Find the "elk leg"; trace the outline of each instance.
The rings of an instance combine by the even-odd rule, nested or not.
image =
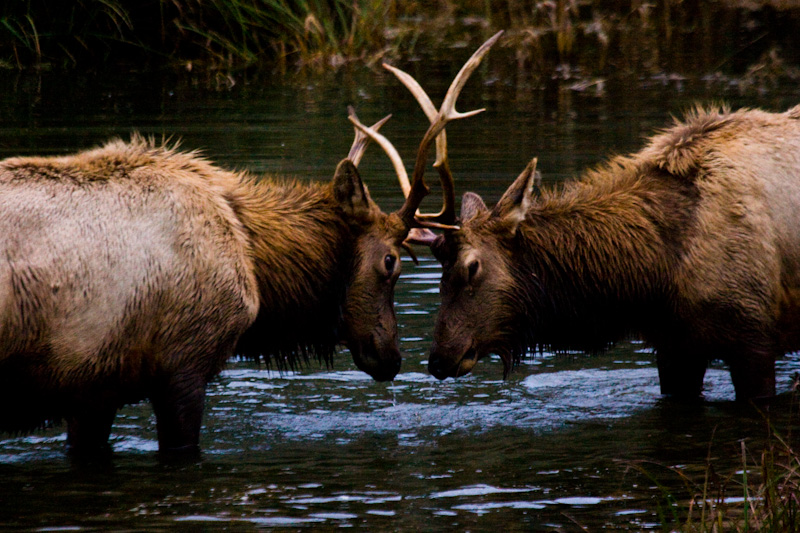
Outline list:
[[[657,362],[660,386],[662,394],[681,399],[691,399],[699,397],[702,393],[703,381],[707,366],[707,359],[699,354],[691,354],[694,356],[679,356],[673,351],[659,351],[657,353]]]
[[[66,417],[67,423],[67,445],[70,453],[89,458],[97,454],[105,454],[111,451],[109,439],[114,418],[117,410],[116,405],[111,406],[105,405],[103,401],[97,401],[98,405],[91,405],[85,404],[79,405]]]
[[[185,372],[171,377],[164,386],[150,397],[156,417],[159,451],[164,453],[193,454],[199,452],[199,437],[204,407],[205,391],[205,381],[194,372]]]
[[[747,353],[742,353],[728,359],[731,376],[735,391],[737,401],[767,399],[775,396],[775,356],[768,350]]]

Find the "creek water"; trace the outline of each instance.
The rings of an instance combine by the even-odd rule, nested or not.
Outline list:
[[[437,305],[440,267],[428,251],[417,247],[418,267],[405,258],[395,297],[404,361],[400,375],[390,384],[377,384],[358,371],[344,349],[329,368],[314,361],[295,371],[281,373],[252,361],[234,360],[209,387],[199,462],[166,465],[158,459],[154,417],[148,403],[121,409],[112,432],[113,463],[89,468],[72,464],[65,453],[63,425],[26,435],[0,435],[0,529],[18,530],[319,529],[354,527],[370,530],[660,530],[676,516],[667,504],[671,496],[682,506],[701,488],[710,460],[717,475],[730,477],[730,497],[741,497],[741,442],[748,448],[751,469],[766,438],[768,421],[785,436],[793,430],[791,378],[800,368],[800,355],[789,355],[778,362],[779,397],[768,417],[734,402],[729,376],[723,364],[714,364],[705,377],[705,402],[683,406],[660,398],[653,352],[636,340],[620,343],[603,355],[542,353],[528,358],[504,381],[501,360],[491,357],[480,362],[470,376],[438,382],[427,373],[426,362]],[[0,78],[0,156],[68,153],[135,130],[150,135],[180,138],[185,149],[200,149],[222,166],[297,176],[301,180],[327,180],[349,147],[352,131],[346,119],[346,105],[353,104],[365,124],[393,112],[394,116],[383,130],[410,164],[427,122],[405,89],[384,73],[363,68],[315,79],[274,80],[241,76],[200,81],[194,76],[127,74],[10,76]],[[699,101],[782,110],[800,102],[800,88],[775,86],[762,90],[743,90],[737,83],[717,78],[650,77],[578,84],[560,80],[538,89],[491,66],[512,59],[501,51],[467,84],[458,109],[487,108],[485,114],[449,126],[450,161],[459,191],[478,191],[492,205],[532,156],[538,156],[545,186],[553,186],[613,154],[638,150],[647,136]],[[374,199],[388,212],[402,204],[399,189],[385,156],[373,146],[360,166]],[[453,61],[404,63],[438,102],[467,52],[456,49]]]

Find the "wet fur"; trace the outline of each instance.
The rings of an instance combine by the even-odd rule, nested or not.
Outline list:
[[[256,322],[245,332],[237,348],[237,353],[249,357],[264,357],[279,368],[294,368],[298,362],[315,356],[329,365],[336,345],[340,340],[338,328],[342,313],[341,306],[354,259],[354,235],[338,211],[327,186],[294,182],[249,179],[242,182],[229,199],[235,211],[246,229],[251,242],[254,268],[262,303]]]
[[[503,264],[509,277],[491,310],[504,317],[493,344],[518,356],[531,348],[600,350],[629,335],[642,336],[657,349],[663,392],[684,395],[698,394],[708,358],[722,358],[730,363],[738,398],[769,395],[770,379],[774,390],[774,357],[800,348],[800,170],[800,106],[780,115],[756,110],[697,109],[676,125],[653,137],[643,151],[628,157],[618,157],[556,191],[546,191],[534,202],[514,235],[509,235],[503,217],[485,210],[462,223],[463,231],[447,236],[449,251],[440,251],[454,266],[465,243],[482,247]],[[454,331],[461,319],[443,308],[440,321]],[[683,385],[684,373],[690,383]]]
[[[546,192],[522,224],[511,249],[506,249],[508,263],[521,262],[526,268],[512,268],[515,288],[511,291],[521,296],[522,321],[540,340],[547,348],[597,351],[643,327],[641,308],[662,308],[671,297],[670,288],[672,271],[683,252],[684,243],[678,236],[684,234],[692,221],[698,194],[692,183],[670,183],[669,176],[654,167],[646,170],[628,160],[618,160],[585,181],[569,185],[563,192]],[[530,271],[538,272],[536,276],[525,276]]]
[[[117,141],[76,155],[50,158],[13,158],[0,162],[0,401],[0,431],[25,431],[66,417],[72,427],[109,425],[118,406],[150,398],[158,416],[160,445],[196,441],[196,436],[181,434],[181,426],[199,426],[195,404],[201,404],[205,385],[236,351],[252,357],[275,357],[279,365],[292,365],[298,356],[313,354],[328,359],[336,343],[341,302],[353,252],[353,234],[336,205],[329,184],[302,184],[221,170],[199,156],[134,136],[130,142]],[[92,441],[103,441],[102,428]]]

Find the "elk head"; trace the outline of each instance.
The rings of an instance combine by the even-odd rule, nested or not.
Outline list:
[[[400,357],[397,345],[397,328],[393,305],[394,287],[400,273],[400,252],[403,248],[416,260],[408,243],[431,245],[436,236],[427,228],[452,228],[455,220],[453,182],[448,165],[444,128],[449,121],[471,116],[483,110],[460,113],[455,110],[456,101],[467,80],[491,47],[500,37],[501,31],[483,44],[466,63],[453,81],[439,110],[435,109],[429,98],[413,78],[399,70],[387,66],[412,92],[430,120],[430,125],[419,145],[412,178],[410,182],[398,152],[375,126],[369,128],[361,124],[351,107],[349,117],[359,134],[349,157],[340,163],[334,179],[335,198],[352,219],[362,221],[357,243],[352,278],[348,286],[343,310],[345,343],[351,351],[357,366],[377,379],[392,379],[399,369]],[[359,176],[356,167],[368,138],[381,146],[390,158],[406,198],[404,204],[397,212],[384,214],[371,199]],[[438,169],[444,193],[444,204],[440,213],[427,215],[418,212],[418,208],[428,189],[423,180],[429,147],[435,139],[437,158],[434,166]]]
[[[397,327],[393,304],[394,287],[400,272],[400,250],[409,231],[398,220],[382,212],[370,196],[360,177],[357,167],[371,138],[356,128],[356,136],[348,156],[338,164],[331,186],[334,198],[352,229],[354,257],[346,286],[342,309],[341,332],[342,341],[349,349],[357,366],[378,381],[392,380],[400,369],[401,357],[398,347]],[[366,131],[375,132],[391,117],[387,116]]]
[[[533,192],[538,176],[535,158],[508,189],[493,209],[489,210],[481,198],[473,193],[465,193],[462,202],[460,229],[447,232],[436,240],[432,247],[434,254],[442,264],[443,272],[440,288],[441,303],[434,332],[434,340],[429,361],[429,372],[439,379],[461,376],[470,372],[479,359],[491,353],[498,353],[503,360],[507,375],[516,356],[528,346],[523,334],[529,329],[518,324],[519,317],[524,315],[524,295],[517,291],[515,259],[516,241],[520,225],[525,218],[532,201]]]

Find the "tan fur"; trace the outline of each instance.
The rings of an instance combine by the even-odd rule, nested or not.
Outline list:
[[[113,142],[100,149],[60,158],[12,158],[0,163],[0,248],[3,252],[2,360],[14,353],[49,351],[56,379],[79,371],[108,372],[120,365],[97,362],[96,357],[116,358],[115,352],[129,343],[127,331],[134,330],[144,338],[160,338],[162,343],[187,344],[197,339],[185,339],[186,331],[179,331],[181,313],[208,309],[208,327],[225,331],[240,331],[254,319],[258,301],[247,237],[231,206],[224,199],[224,191],[239,181],[236,175],[221,171],[190,155],[158,148],[137,137],[132,143]],[[156,351],[153,365],[181,365],[181,349]],[[158,316],[147,315],[152,308],[161,310]],[[191,309],[187,309],[186,299],[194,300]],[[211,318],[221,312],[223,320]]]
[[[476,314],[462,292],[443,282],[443,299],[431,361],[441,378],[464,366],[458,359],[466,354],[473,359],[493,350],[504,354],[519,353],[532,346],[549,345],[557,348],[600,349],[630,333],[644,337],[656,347],[663,392],[690,395],[699,393],[706,364],[711,357],[729,361],[738,398],[774,394],[774,358],[800,345],[800,252],[800,107],[778,114],[758,110],[696,109],[682,122],[654,136],[639,154],[616,158],[559,191],[544,191],[516,230],[507,230],[508,213],[481,211],[462,223],[462,231],[445,238],[440,254],[445,259],[445,278],[465,279],[466,257],[479,258],[483,270],[494,272],[475,281],[474,300],[499,294],[497,303],[477,321],[464,318]]]

